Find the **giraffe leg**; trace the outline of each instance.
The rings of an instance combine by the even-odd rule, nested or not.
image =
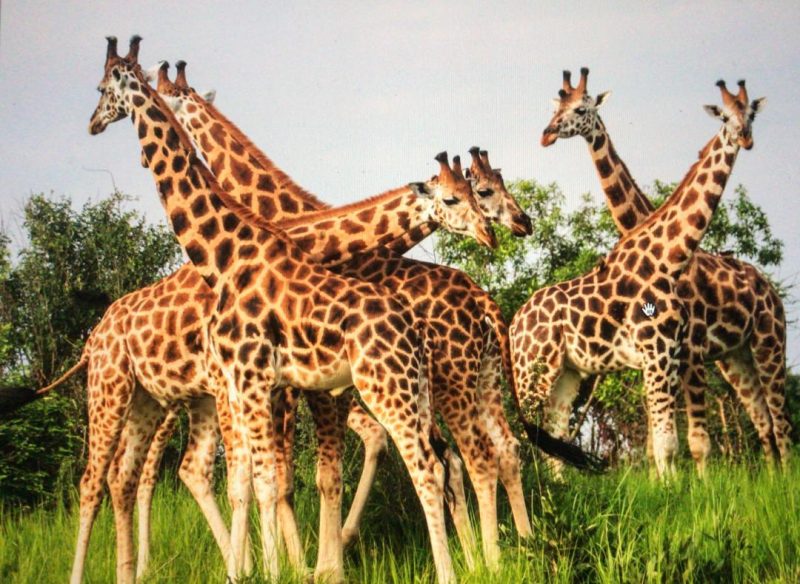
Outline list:
[[[240,399],[229,401],[229,390],[221,389],[216,394],[217,412],[226,452],[227,478],[227,493],[231,509],[231,530],[230,534],[232,551],[227,562],[228,578],[233,582],[242,574],[249,575],[253,569],[250,551],[248,527],[248,512],[251,500],[251,463],[248,437],[244,425],[244,420]],[[219,388],[225,388],[227,381],[223,381]]]
[[[458,398],[453,404],[447,395],[437,395],[436,405],[457,444],[476,494],[478,502],[484,559],[490,568],[496,568],[499,563],[496,490],[499,473],[497,456],[491,439],[486,428],[476,392],[463,387],[453,392]],[[466,552],[474,536],[461,534],[463,530],[472,529],[464,500],[464,507],[453,512],[454,521],[457,527],[462,524],[459,534]]]
[[[359,377],[354,375],[361,397],[365,404],[387,431],[397,447],[409,473],[426,517],[438,582],[444,584],[456,581],[447,544],[444,516],[444,470],[431,445],[430,439],[432,419],[431,412],[431,403],[426,380],[420,383],[420,391],[415,410],[407,407],[401,410],[391,405],[395,396],[386,393],[381,386],[364,381],[365,377]]]
[[[791,425],[785,412],[786,356],[785,350],[786,344],[785,326],[781,319],[777,318],[774,311],[765,310],[757,323],[751,350],[760,385],[764,393],[771,418],[775,443],[783,466],[787,464],[791,450]],[[781,303],[776,298],[775,303]]]
[[[565,368],[553,386],[545,406],[545,417],[547,429],[557,438],[563,438],[569,435],[569,420],[573,410],[573,404],[578,394],[581,379],[577,372]],[[560,460],[547,456],[548,463],[556,480],[562,480],[563,476],[564,463]]]
[[[292,565],[297,571],[304,573],[307,569],[305,556],[294,510],[293,500],[294,490],[294,473],[293,452],[296,427],[296,409],[300,392],[293,388],[287,387],[273,393],[273,412],[277,445],[276,454],[276,470],[278,494],[277,505],[277,511],[278,523],[287,554]]]
[[[760,386],[758,375],[752,357],[748,354],[741,352],[725,356],[716,362],[723,378],[732,386],[755,428],[762,446],[766,460],[772,465],[775,461],[775,450],[773,428],[765,393]]]
[[[189,408],[189,441],[179,471],[179,477],[188,489],[199,506],[210,527],[216,542],[227,565],[230,561],[232,552],[230,534],[224,521],[213,493],[213,473],[215,456],[220,433],[215,402],[213,396],[205,396],[192,401]]]
[[[95,362],[90,362],[88,378],[89,442],[89,454],[87,464],[80,483],[80,497],[79,528],[70,581],[73,584],[81,584],[84,566],[93,524],[102,500],[103,486],[112,458],[118,445],[133,393],[134,383],[129,371],[129,364],[125,361],[120,363],[102,363],[95,367]]]
[[[385,429],[366,412],[347,392],[338,399],[345,400],[351,405],[347,417],[347,424],[350,429],[357,433],[364,445],[364,462],[360,479],[345,522],[342,533],[343,544],[345,547],[351,544],[358,536],[360,521],[372,486],[374,482],[379,461],[388,448],[387,434]]]
[[[315,580],[338,582],[344,582],[344,568],[342,535],[342,457],[345,427],[345,418],[340,419],[336,400],[329,393],[307,392],[306,397],[315,425],[318,442],[317,451],[317,469],[316,482],[320,497],[319,546],[317,562],[314,574]]]
[[[268,578],[277,578],[279,574],[278,553],[276,540],[277,530],[277,485],[275,453],[276,449],[275,430],[271,409],[271,397],[275,378],[273,372],[257,367],[251,367],[238,363],[234,366],[234,378],[242,404],[241,417],[249,446],[252,471],[251,477],[254,494],[258,506],[261,529],[262,559],[265,573]],[[238,410],[233,419],[239,416]]]
[[[133,513],[139,476],[152,438],[164,415],[163,408],[141,389],[137,389],[134,393],[128,417],[123,430],[123,438],[117,451],[112,471],[108,477],[109,489],[114,510],[117,547],[117,583],[133,583],[135,579],[135,560],[133,532]]]
[[[532,535],[532,529],[527,509],[521,473],[520,445],[507,420],[504,412],[502,392],[498,372],[502,370],[500,362],[496,358],[496,365],[489,369],[490,377],[486,378],[483,372],[488,370],[483,365],[481,376],[481,400],[486,426],[493,443],[498,457],[500,481],[503,485],[508,497],[517,531],[520,537],[526,538]]]
[[[678,351],[676,347],[671,357],[657,353],[646,354],[645,364],[643,374],[652,432],[652,443],[658,477],[662,480],[675,475],[674,459],[678,446],[675,418],[675,397],[680,387],[679,376],[679,363],[677,357]]]
[[[711,443],[707,428],[705,394],[707,386],[705,364],[701,355],[689,354],[681,358],[680,373],[684,395],[688,426],[687,432],[689,449],[694,460],[698,475],[704,478],[706,467],[707,459],[711,449]]]
[[[138,552],[136,568],[136,579],[142,578],[147,569],[150,556],[150,520],[153,494],[158,475],[160,465],[164,452],[175,427],[178,417],[177,409],[168,410],[166,417],[157,430],[149,448],[137,489],[138,529]]]

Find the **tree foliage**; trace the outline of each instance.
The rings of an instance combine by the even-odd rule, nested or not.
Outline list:
[[[9,237],[3,235],[0,250],[0,364],[4,384],[25,383],[34,387],[47,384],[78,360],[86,338],[112,300],[152,282],[168,273],[178,265],[180,254],[171,231],[164,226],[152,226],[138,213],[124,209],[129,198],[117,191],[109,197],[74,210],[69,199],[33,195],[25,205],[22,226],[25,235],[15,259],[11,257]],[[85,428],[85,385],[82,376],[77,376],[56,393],[21,410],[13,419],[0,422],[0,493],[4,499],[28,501],[48,495],[64,465],[80,464]]]

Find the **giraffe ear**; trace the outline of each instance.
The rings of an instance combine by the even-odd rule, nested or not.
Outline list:
[[[602,105],[606,102],[611,93],[611,91],[607,91],[597,95],[595,99],[595,106],[599,108]]]
[[[723,113],[721,108],[715,105],[704,105],[704,109],[711,117],[718,118],[723,118]]]
[[[212,89],[203,93],[201,96],[207,103],[212,104],[214,103],[216,95],[216,90]]]
[[[432,194],[426,183],[420,182],[413,182],[408,184],[408,186],[413,193],[418,197],[428,197]]]
[[[551,100],[555,108],[558,109],[561,105],[561,100],[557,98],[552,98],[552,100]]]
[[[173,96],[161,96],[164,101],[173,112],[178,112],[179,108],[180,110],[181,103],[179,99]]]
[[[158,72],[164,61],[160,61],[155,65],[148,69],[143,70],[143,74],[144,78],[147,83],[152,83],[157,80]]]
[[[767,101],[767,97],[762,97],[752,101],[751,104],[752,111],[755,113],[760,113],[764,108]]]

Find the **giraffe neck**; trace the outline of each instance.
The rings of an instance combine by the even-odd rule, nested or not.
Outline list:
[[[256,231],[240,217],[247,218],[250,213],[220,189],[210,172],[198,158],[189,140],[180,127],[166,104],[146,83],[140,82],[136,90],[129,90],[124,97],[129,103],[133,121],[141,143],[143,160],[151,171],[170,222],[180,244],[193,264],[215,293],[219,294],[225,275],[234,268],[235,258],[254,257],[268,247],[277,245],[283,249],[287,247],[283,237],[274,235],[267,231]]]
[[[638,248],[654,262],[656,270],[668,274],[674,281],[679,277],[692,257],[709,226],[733,167],[739,148],[738,143],[733,139],[724,125],[719,133],[705,146],[683,180],[664,204],[617,244],[615,251],[621,248],[630,249]],[[613,251],[608,262],[613,261]]]
[[[605,193],[609,210],[614,221],[619,231],[623,236],[648,217],[654,210],[653,204],[640,189],[631,175],[627,167],[618,155],[601,119],[597,116],[592,132],[585,137],[603,189]]]
[[[253,212],[274,223],[292,220],[305,213],[330,207],[299,186],[246,137],[243,132],[213,106],[192,92],[188,104],[178,110],[178,120],[191,137],[206,160],[223,189]],[[424,229],[412,229],[385,240],[403,238],[402,248],[410,249],[435,230],[438,226],[432,222]],[[337,234],[339,251],[344,258],[348,253],[347,246],[351,244],[360,247],[361,235],[343,232]],[[384,244],[384,238],[379,236],[380,241],[371,242],[362,251]]]
[[[385,245],[386,248],[399,255],[403,255],[431,234],[438,228],[438,224],[433,222],[426,222],[413,229],[410,230],[394,240]]]
[[[292,239],[299,246],[317,262],[327,266],[349,261],[355,254],[384,246],[427,224],[431,218],[432,202],[419,197],[407,186],[350,205],[306,213],[295,219],[282,221],[278,224]]]

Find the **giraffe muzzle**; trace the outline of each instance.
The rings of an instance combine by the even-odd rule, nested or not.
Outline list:
[[[515,217],[512,226],[512,234],[518,237],[523,237],[531,235],[533,232],[532,221],[528,215],[523,213]]]
[[[558,138],[558,131],[556,127],[548,126],[543,132],[541,139],[541,146],[546,147],[551,146]]]

